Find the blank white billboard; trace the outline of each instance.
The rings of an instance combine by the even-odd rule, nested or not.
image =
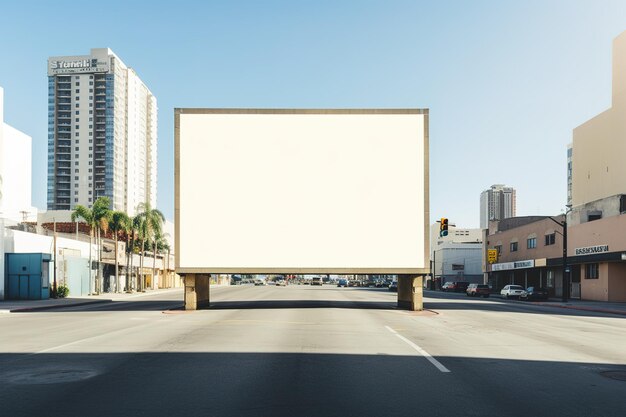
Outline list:
[[[176,268],[179,273],[423,273],[428,271],[427,231],[429,222],[428,203],[428,111],[419,109],[397,110],[291,110],[249,109],[175,109],[176,183]]]

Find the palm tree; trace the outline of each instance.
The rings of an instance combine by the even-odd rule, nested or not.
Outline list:
[[[167,272],[166,265],[165,256],[167,254],[169,260],[169,256],[170,246],[168,240],[169,234],[161,231],[155,235],[155,239],[154,242],[156,246],[155,254],[158,253],[164,255],[163,257],[162,266],[164,274],[164,279]]]
[[[124,232],[127,230],[130,220],[127,214],[123,212],[119,211],[113,211],[110,216],[110,220],[108,225],[110,229],[114,234],[115,246],[115,272],[116,292],[120,292],[119,287],[119,274],[118,251],[118,236],[119,232]]]
[[[145,246],[145,242],[147,234],[146,227],[146,222],[144,218],[140,213],[134,217],[133,222],[133,227],[136,231],[136,237],[141,243],[140,263],[136,286],[138,291],[143,291],[143,266]]]
[[[143,227],[144,231],[144,239],[141,241],[150,240],[153,242],[153,273],[152,275],[154,284],[156,276],[156,235],[161,233],[163,224],[165,220],[163,213],[157,209],[151,207],[149,202],[139,204],[138,210],[140,211],[139,216],[144,218],[144,223]],[[143,267],[143,256],[144,248],[142,245],[142,269]]]
[[[94,235],[94,231],[97,225],[95,224],[92,210],[86,207],[81,205],[77,205],[71,215],[72,222],[76,222],[77,219],[82,218],[89,227],[90,229],[89,261],[89,265],[88,269],[89,273],[89,287],[90,285],[89,293],[92,293],[92,248]]]
[[[135,240],[136,234],[137,232],[134,226],[134,218],[128,216],[128,221],[125,226],[124,230],[126,242],[126,269],[127,275],[125,289],[128,292],[132,290],[132,280],[133,276],[132,269],[132,256],[134,252]]]
[[[100,249],[102,244],[101,238],[102,234],[107,232],[111,214],[110,205],[110,199],[107,197],[100,197],[93,203],[92,210],[93,220],[96,226],[96,240]],[[98,253],[98,260],[97,285],[98,292],[102,282],[101,269],[101,248]]]

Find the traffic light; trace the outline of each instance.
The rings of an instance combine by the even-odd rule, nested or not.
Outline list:
[[[440,223],[440,237],[444,237],[448,235],[448,219],[446,218],[441,218]]]

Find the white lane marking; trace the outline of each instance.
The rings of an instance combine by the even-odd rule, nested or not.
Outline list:
[[[427,352],[423,349],[388,326],[385,326],[385,328],[402,340],[418,352],[423,356],[430,362],[440,371],[444,373],[448,373],[452,372],[434,358]]]
[[[96,335],[60,345],[37,351],[29,354],[28,356],[32,355],[36,355],[52,351],[70,346],[81,343],[87,341],[109,336],[116,333],[121,333],[135,328],[140,327],[146,326],[146,324],[143,324],[135,326],[114,330],[109,332]],[[154,322],[147,324],[150,326],[154,324]]]

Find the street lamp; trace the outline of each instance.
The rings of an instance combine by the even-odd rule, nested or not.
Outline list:
[[[556,220],[552,217],[549,216],[550,219],[561,226],[563,230],[562,232],[563,240],[562,269],[562,302],[566,303],[568,301],[569,293],[569,281],[568,277],[567,254],[567,215],[572,209],[572,205],[566,205],[567,209],[564,214],[564,217],[562,222]]]

